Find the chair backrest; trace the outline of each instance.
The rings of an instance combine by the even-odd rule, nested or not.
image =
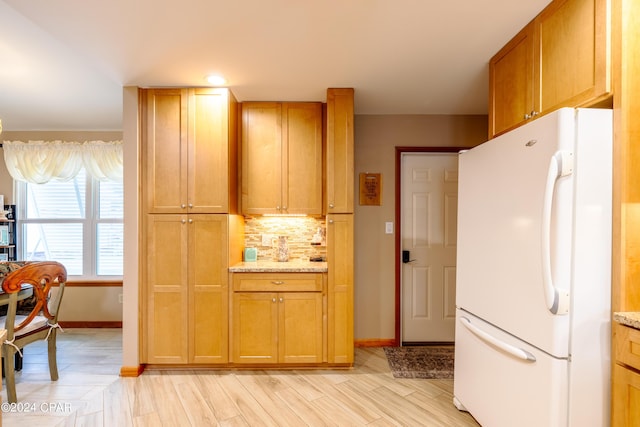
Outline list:
[[[65,268],[61,263],[53,261],[30,262],[20,268],[9,273],[2,283],[2,287],[5,292],[11,294],[11,300],[7,315],[7,324],[8,338],[12,339],[12,333],[18,332],[27,326],[38,315],[45,316],[50,324],[56,324],[61,300],[67,278],[67,273]],[[25,319],[11,329],[15,316],[17,295],[24,284],[32,285],[35,299],[33,307]],[[53,285],[58,284],[60,289],[53,303],[49,305],[49,294]]]

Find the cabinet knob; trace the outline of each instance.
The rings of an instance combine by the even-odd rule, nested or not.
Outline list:
[[[193,208],[193,204],[191,203],[189,203],[188,206],[189,208]]]
[[[333,224],[334,222],[333,218],[332,220],[331,218],[328,222],[330,223],[328,224]]]
[[[280,297],[279,300],[280,303],[284,302],[283,301],[283,297]]]
[[[185,218],[184,220],[183,218],[181,221],[182,224],[185,224],[186,222]]]
[[[275,303],[276,302],[276,298],[272,298],[272,302]]]
[[[279,211],[281,210],[280,206],[276,206],[276,210]]]
[[[333,208],[336,206],[332,203],[330,203],[329,206],[329,208]]]
[[[287,206],[283,206],[282,209],[284,211],[288,210],[287,209]]]
[[[182,204],[180,205],[181,209],[185,209],[186,207],[186,205],[184,204]]]
[[[188,221],[190,224],[193,223],[193,219],[189,219]]]
[[[284,284],[284,281],[272,281],[271,283],[275,285],[280,285]]]

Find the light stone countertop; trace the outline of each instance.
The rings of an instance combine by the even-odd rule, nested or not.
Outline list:
[[[640,312],[614,312],[613,316],[614,320],[621,324],[640,330]]]
[[[300,272],[323,273],[328,271],[327,264],[326,262],[314,262],[297,260],[286,262],[268,261],[242,262],[229,267],[229,272],[235,273],[242,272]]]

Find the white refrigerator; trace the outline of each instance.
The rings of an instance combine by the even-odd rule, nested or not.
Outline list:
[[[610,376],[611,209],[612,201],[612,110],[563,108],[460,154],[459,170],[454,402],[458,409],[468,411],[483,427],[607,426],[609,422]]]

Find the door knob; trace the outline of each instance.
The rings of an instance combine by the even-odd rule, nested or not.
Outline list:
[[[410,251],[406,250],[403,250],[402,253],[402,261],[403,263],[407,263],[415,261],[415,259],[410,259]]]

